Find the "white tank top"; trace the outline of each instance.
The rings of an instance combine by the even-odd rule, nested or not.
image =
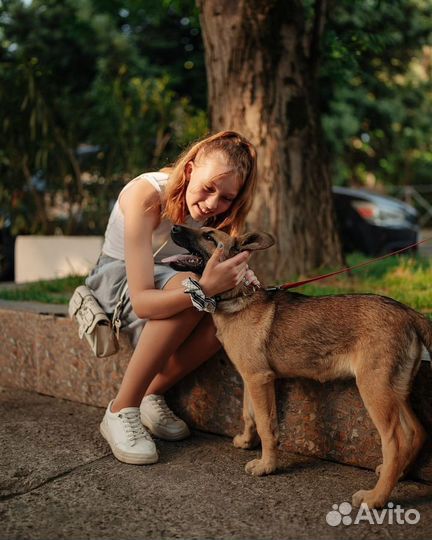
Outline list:
[[[102,250],[104,254],[117,259],[124,260],[124,216],[119,204],[119,199],[122,193],[135,183],[142,181],[147,181],[160,193],[162,208],[163,209],[164,201],[163,194],[169,178],[168,174],[161,172],[151,172],[142,174],[129,182],[121,191],[111,212],[105,234],[105,238]],[[187,252],[186,250],[178,246],[171,240],[170,231],[172,224],[168,219],[163,219],[159,225],[153,232],[153,252],[159,251],[155,257],[155,262],[158,263],[165,257]],[[202,226],[202,223],[194,221],[189,215],[186,220],[185,225],[195,228]]]

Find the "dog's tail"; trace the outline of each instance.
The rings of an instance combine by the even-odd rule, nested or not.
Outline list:
[[[423,344],[427,350],[431,359],[431,368],[432,366],[432,322],[428,318],[421,314],[413,310],[412,311],[412,318],[415,329]]]

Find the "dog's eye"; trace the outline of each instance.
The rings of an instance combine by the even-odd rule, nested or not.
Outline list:
[[[211,241],[216,247],[218,243],[217,241],[213,236],[212,234],[208,233],[203,233],[203,238],[208,241]]]

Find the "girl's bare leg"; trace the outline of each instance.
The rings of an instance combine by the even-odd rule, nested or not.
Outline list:
[[[112,412],[116,412],[126,407],[139,407],[142,398],[151,382],[162,369],[167,361],[186,339],[203,317],[203,313],[192,307],[170,318],[158,320],[149,320],[145,325],[142,331],[136,347],[129,362],[116,398],[112,406]],[[179,273],[166,284],[166,289],[179,287],[181,282],[185,279],[185,273]]]
[[[204,316],[189,336],[171,356],[161,371],[155,377],[147,388],[146,395],[153,394],[162,395],[177,382],[200,365],[210,358],[221,348],[221,344],[216,337],[216,330],[211,317],[208,313]]]

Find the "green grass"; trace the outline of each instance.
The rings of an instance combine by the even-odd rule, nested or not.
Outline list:
[[[297,292],[310,295],[319,295],[353,293],[374,293],[389,296],[425,313],[432,313],[432,261],[416,256],[399,256],[388,258],[352,272],[351,275],[344,274],[294,289]],[[72,293],[76,286],[84,283],[84,276],[72,276],[67,278],[47,281],[41,281],[9,288],[2,288],[0,283],[0,298],[8,300],[25,301],[36,301],[50,303],[67,304]],[[368,260],[368,258],[358,254],[348,256],[347,263],[349,267]],[[298,280],[335,270],[334,268],[312,272],[307,276],[299,276]],[[268,285],[275,284],[268,280]]]
[[[81,276],[71,276],[69,277],[52,280],[43,280],[8,288],[2,287],[0,282],[0,298],[5,300],[22,301],[34,301],[55,304],[67,304],[75,288],[79,285],[83,285],[85,277]]]
[[[354,293],[371,293],[389,296],[425,313],[432,312],[432,261],[418,256],[408,256],[396,256],[373,263],[366,267],[355,270],[348,274],[343,274],[296,288],[291,290],[304,294],[316,296],[320,295]],[[359,254],[353,254],[347,257],[347,266],[354,266],[370,259]],[[314,272],[307,276],[299,276],[297,280],[327,273],[335,269],[326,269],[321,271]]]

